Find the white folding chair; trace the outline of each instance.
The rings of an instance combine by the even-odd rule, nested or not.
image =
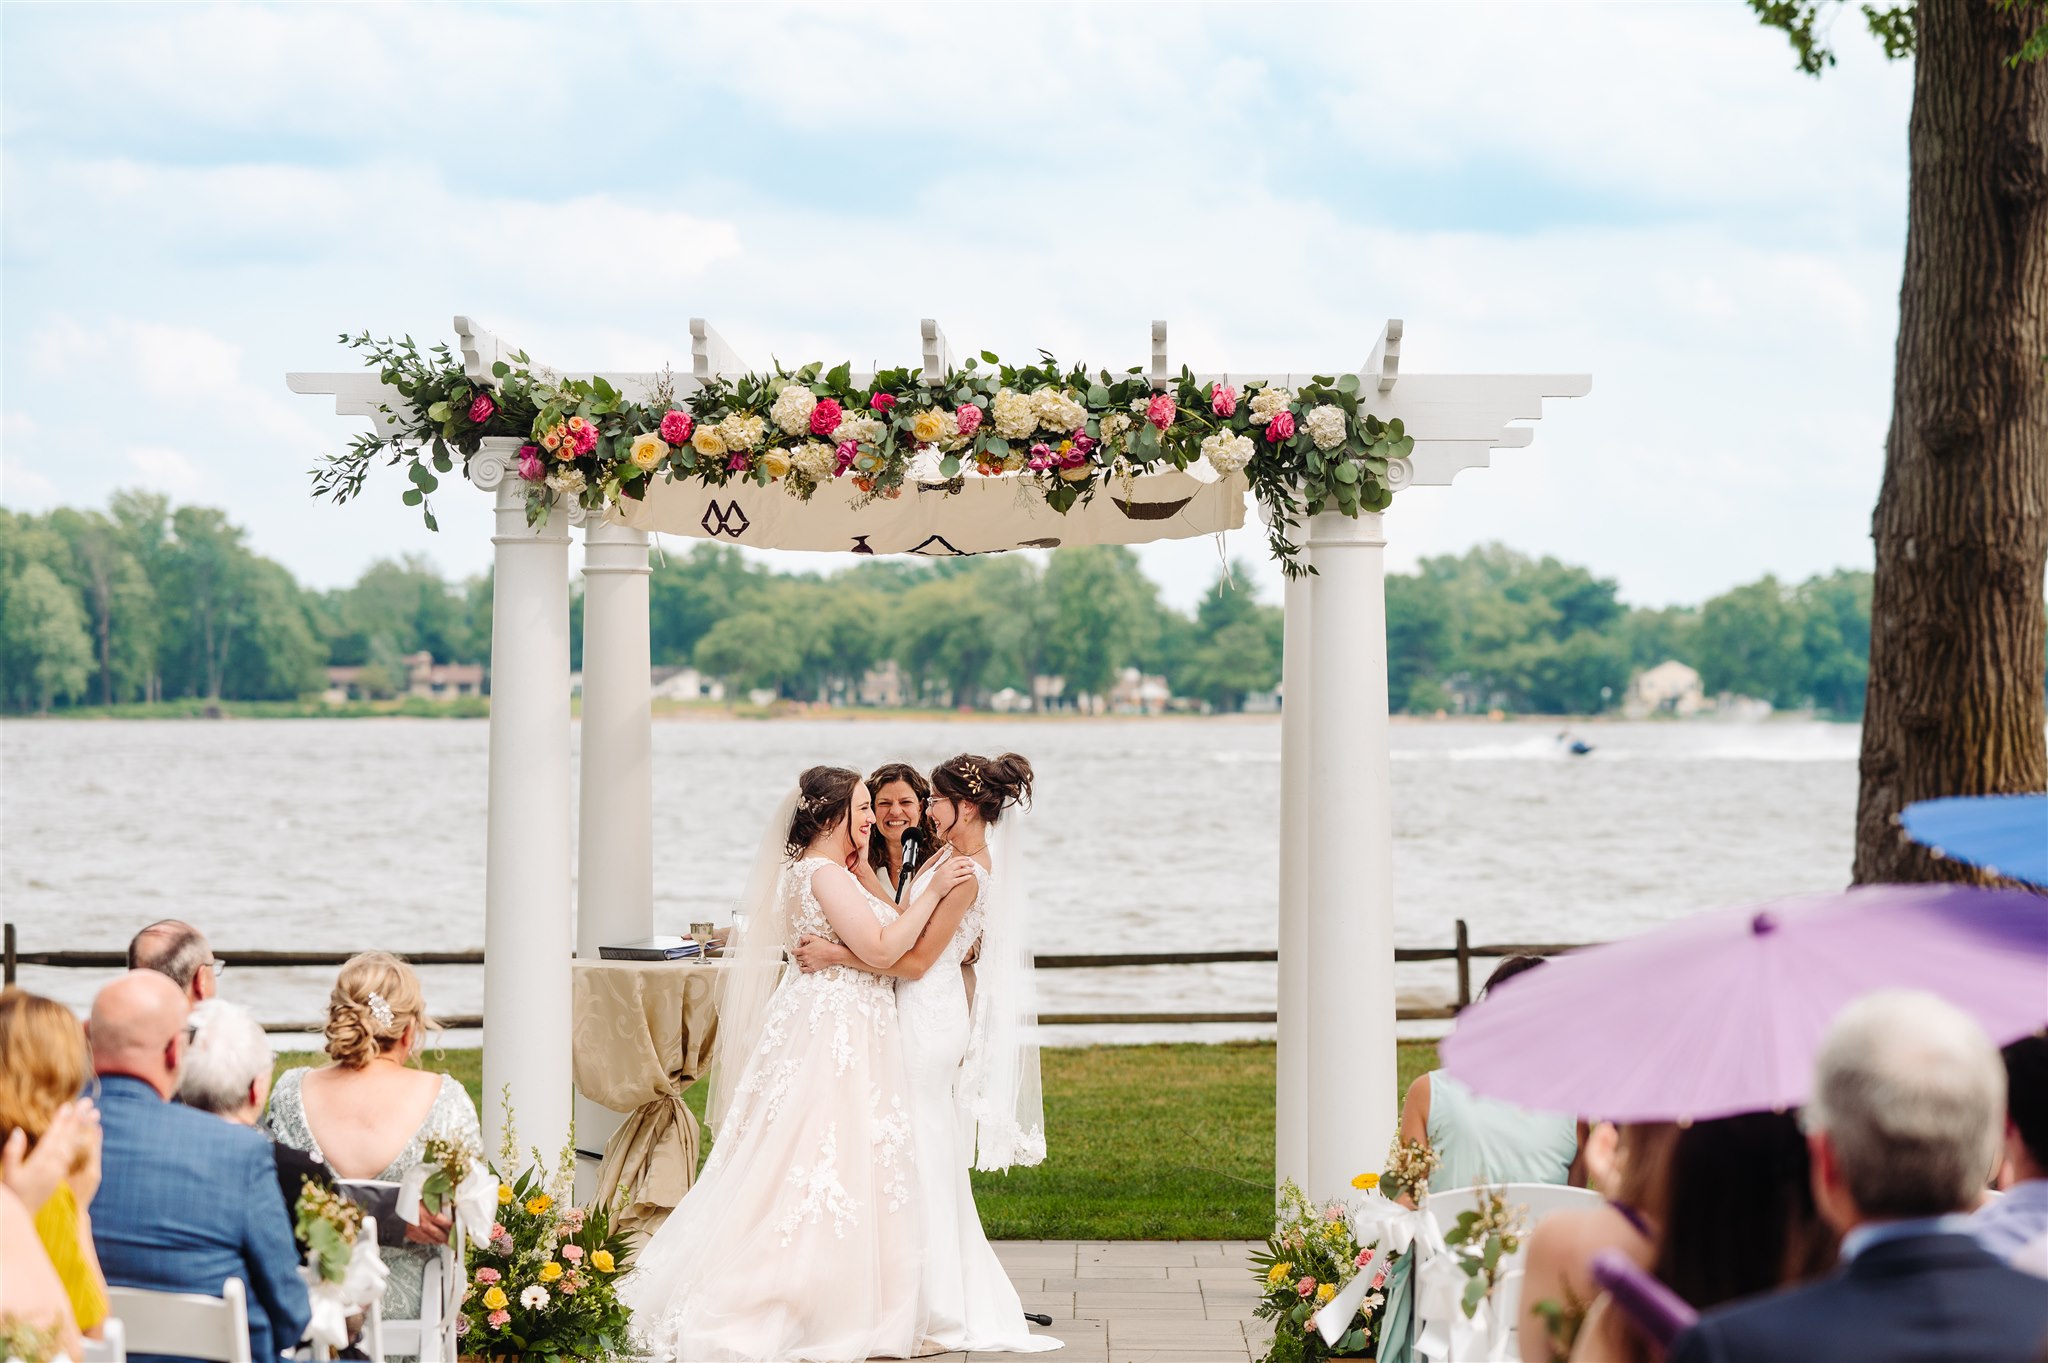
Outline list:
[[[85,1339],[80,1363],[126,1363],[125,1331],[122,1322],[117,1318],[110,1316],[102,1323],[103,1338],[99,1340]]]
[[[384,1356],[381,1347],[378,1313],[380,1303],[372,1303],[365,1313],[363,1329],[358,1345],[372,1363],[383,1363]],[[326,1344],[314,1341],[309,1347],[307,1357],[314,1363],[330,1363],[334,1356]],[[377,1219],[367,1213],[363,1218],[358,1236],[368,1238],[369,1244],[377,1244]]]
[[[1461,1212],[1476,1211],[1481,1192],[1500,1191],[1510,1208],[1523,1207],[1525,1217],[1524,1248],[1503,1258],[1491,1302],[1487,1360],[1511,1360],[1519,1358],[1516,1325],[1526,1249],[1526,1236],[1541,1220],[1558,1211],[1599,1205],[1601,1197],[1591,1190],[1543,1183],[1513,1183],[1502,1185],[1465,1187],[1429,1194],[1426,1208],[1443,1233],[1454,1229]],[[1431,1323],[1417,1315],[1417,1340]],[[1446,1363],[1432,1358],[1429,1363]]]
[[[125,1348],[138,1353],[168,1354],[216,1363],[252,1363],[244,1283],[237,1278],[227,1278],[220,1297],[109,1286],[110,1315],[121,1324]]]
[[[373,1307],[366,1322],[362,1346],[371,1359],[382,1360],[387,1354],[416,1355],[421,1363],[454,1363],[457,1355],[456,1328],[459,1320],[461,1280],[453,1247],[444,1245],[427,1263],[422,1285],[421,1314],[417,1319],[394,1319],[384,1316],[381,1303]],[[396,1190],[397,1184],[371,1180],[342,1180],[343,1185]]]

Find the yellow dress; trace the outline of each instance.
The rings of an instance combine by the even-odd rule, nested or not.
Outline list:
[[[39,1238],[67,1294],[79,1329],[87,1333],[97,1328],[109,1314],[109,1301],[91,1260],[78,1239],[79,1215],[75,1196],[68,1182],[61,1182],[34,1218]]]

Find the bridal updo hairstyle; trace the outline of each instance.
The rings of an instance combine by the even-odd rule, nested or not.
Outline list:
[[[422,988],[415,970],[401,958],[388,952],[374,951],[354,955],[341,968],[331,992],[325,1029],[326,1053],[339,1066],[357,1070],[401,1042],[409,1026],[416,1028],[415,1036],[433,1026],[426,1013]]]
[[[994,758],[965,754],[951,758],[933,770],[931,784],[935,794],[958,803],[972,806],[986,824],[995,825],[1006,807],[1029,804],[1034,774],[1029,760],[1015,753],[1006,753]]]
[[[849,769],[821,765],[812,767],[803,772],[798,782],[799,799],[787,837],[786,854],[794,859],[821,834],[830,830],[847,818],[854,788],[862,781],[859,773]]]

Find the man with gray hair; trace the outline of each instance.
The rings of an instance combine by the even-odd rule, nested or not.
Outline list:
[[[185,993],[189,1005],[196,1006],[217,995],[219,974],[226,966],[213,955],[206,937],[190,924],[177,920],[162,920],[146,927],[136,934],[128,948],[128,966],[130,970],[147,969],[166,975]]]
[[[2048,1339],[2048,1289],[1984,1251],[1970,1235],[1964,1215],[1978,1204],[1998,1155],[2004,1113],[2005,1075],[1997,1052],[1972,1019],[1929,993],[1898,990],[1866,995],[1838,1015],[1823,1041],[1805,1121],[1809,1134],[1816,1206],[1842,1236],[1841,1264],[1831,1276],[1807,1286],[1711,1311],[1674,1343],[1670,1363],[1814,1363],[1837,1359],[1868,1363],[2038,1363]]]

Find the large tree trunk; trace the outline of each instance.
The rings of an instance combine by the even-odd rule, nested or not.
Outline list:
[[[1870,675],[1863,733],[1854,879],[1859,882],[1968,878],[1972,872],[1904,842],[1894,818],[1905,804],[1939,796],[2043,790],[2048,784],[2048,750],[2044,750],[2044,570],[2048,570],[2048,243],[2048,62],[2009,67],[2035,16],[1999,12],[1989,0],[1921,0],[1910,139],[1909,224],[1886,469],[1873,521],[1875,552]]]

